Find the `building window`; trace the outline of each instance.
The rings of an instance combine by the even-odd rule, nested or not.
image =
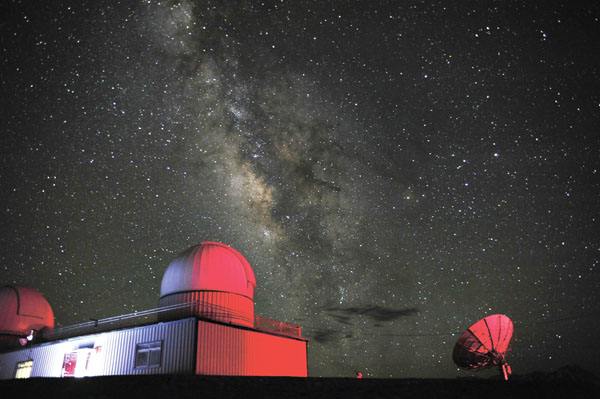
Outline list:
[[[17,365],[15,375],[16,380],[17,379],[23,379],[30,378],[31,376],[33,364],[33,360],[26,360],[28,361],[18,362]]]
[[[136,344],[135,368],[145,368],[160,367],[161,365],[162,341],[155,341],[153,342]]]

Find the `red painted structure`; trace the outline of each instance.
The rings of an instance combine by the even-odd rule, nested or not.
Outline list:
[[[54,313],[48,302],[41,293],[34,289],[14,286],[5,286],[0,288],[0,349],[16,347],[27,343],[27,337],[31,340],[34,334],[45,329],[50,329],[54,328]]]
[[[293,339],[288,337],[278,336],[251,329],[233,327],[207,322],[200,320],[198,324],[198,339],[196,363],[196,374],[205,375],[273,376],[289,376],[304,377],[308,376],[307,363],[306,341],[302,339]]]
[[[256,281],[254,273],[248,261],[236,250],[224,244],[216,242],[204,242],[186,250],[169,265],[163,276],[159,306],[174,308],[162,315],[163,319],[172,318],[174,314],[184,317],[192,315],[201,318],[198,322],[197,351],[195,373],[205,375],[288,376],[307,377],[307,342],[301,335],[300,326],[255,315],[253,298]]]
[[[462,368],[474,370],[488,368],[496,366],[500,367],[506,381],[511,373],[511,369],[506,360],[506,354],[509,349],[509,345],[514,331],[514,327],[510,318],[502,314],[495,314],[486,317],[476,322],[461,334],[454,348],[453,355],[453,359],[456,365]]]
[[[54,315],[48,303],[39,292],[28,288],[8,287],[0,288],[0,350],[9,349],[0,355],[0,378],[28,378],[32,376],[75,377],[101,375],[179,373],[192,373],[206,375],[307,377],[307,340],[303,338],[300,326],[255,315],[253,298],[256,285],[255,275],[248,261],[235,249],[219,242],[204,242],[186,250],[169,264],[162,279],[159,308],[86,322],[54,329]],[[32,332],[42,331],[26,349],[13,350],[20,345],[26,345],[33,336]]]
[[[160,307],[189,303],[189,307],[183,310],[190,314],[223,322],[253,327],[254,323],[254,304],[253,300],[256,283],[255,275],[248,261],[236,250],[224,244],[216,242],[203,242],[202,244],[191,247],[185,251],[169,265],[163,276],[159,303]]]

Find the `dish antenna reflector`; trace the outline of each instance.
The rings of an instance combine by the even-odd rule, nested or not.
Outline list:
[[[497,366],[501,369],[505,380],[508,380],[511,373],[511,368],[506,361],[506,354],[509,348],[509,344],[514,330],[513,323],[510,318],[502,314],[495,314],[486,317],[476,322],[463,332],[459,338],[453,350],[453,359],[456,365],[465,369],[477,370],[489,368]]]

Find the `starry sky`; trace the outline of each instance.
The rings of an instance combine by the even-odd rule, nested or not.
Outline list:
[[[223,241],[243,252],[257,274],[256,310],[259,314],[301,324],[309,340],[309,368],[313,376],[353,376],[356,369],[375,377],[451,377],[471,375],[453,365],[451,354],[458,333],[486,314],[505,313],[515,321],[515,334],[509,359],[515,373],[552,369],[574,363],[599,373],[600,205],[600,7],[597,2],[493,1],[157,1],[10,1],[0,5],[0,144],[0,283],[37,287],[48,298],[61,325],[157,307],[162,272],[180,251],[203,240]]]

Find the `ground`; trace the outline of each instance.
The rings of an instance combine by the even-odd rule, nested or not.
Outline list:
[[[27,380],[0,381],[0,390],[2,397],[37,398],[41,397],[86,398],[106,398],[110,397],[149,398],[236,398],[258,397],[265,398],[404,398],[518,398],[587,398],[600,397],[600,385],[593,381],[554,380],[550,381],[542,375],[531,378],[516,378],[509,383],[499,380],[473,379],[371,379],[323,378],[224,377],[179,376],[129,376],[101,377],[78,379],[55,379],[39,378]]]

